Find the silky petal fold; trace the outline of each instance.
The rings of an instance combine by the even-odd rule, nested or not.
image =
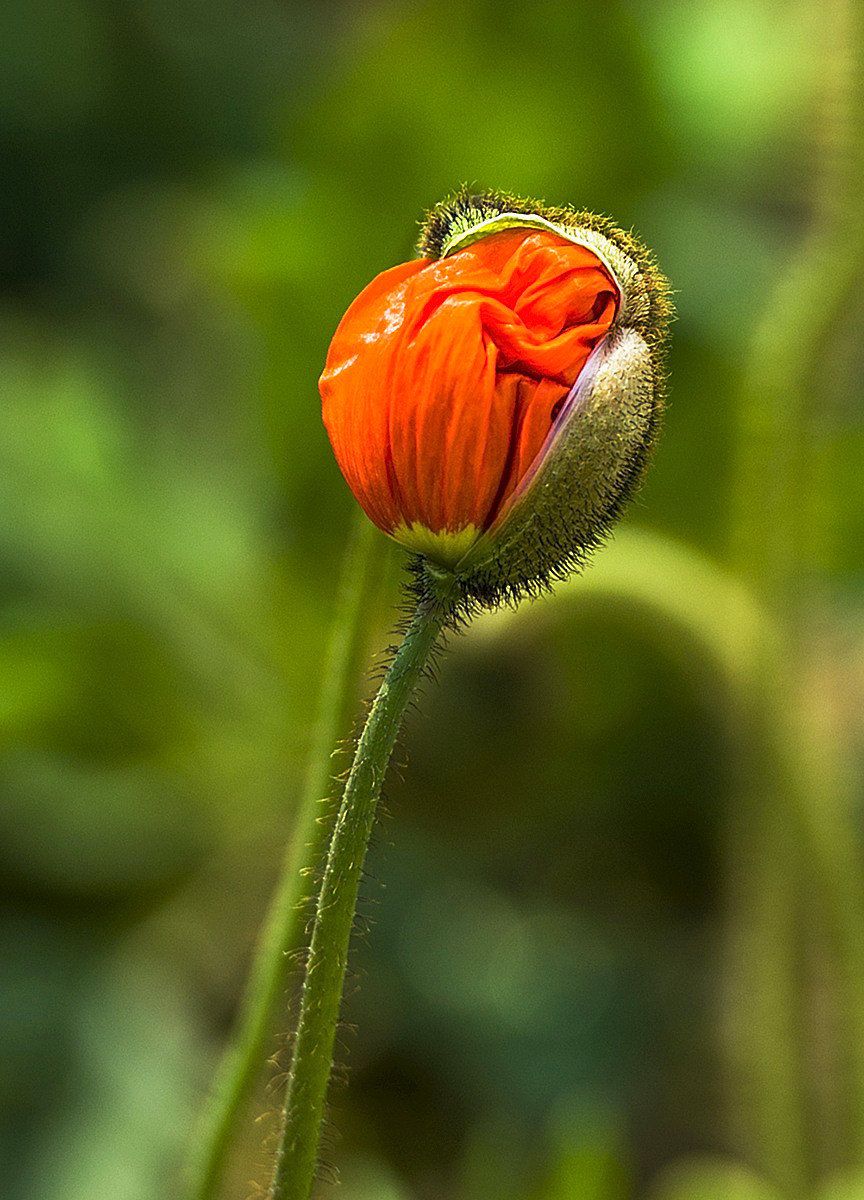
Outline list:
[[[487,530],[541,454],[556,416],[593,350],[609,332],[620,305],[620,291],[608,268],[588,247],[545,230],[511,229],[475,241],[442,260],[423,259],[388,270],[373,280],[348,309],[333,338],[320,384],[324,419],[339,466],[357,499],[377,526],[416,547],[419,539],[434,558],[435,535],[440,535],[442,560],[471,540],[459,531]]]

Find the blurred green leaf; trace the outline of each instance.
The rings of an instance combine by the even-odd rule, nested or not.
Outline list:
[[[677,1164],[667,1170],[650,1191],[650,1200],[782,1200],[781,1196],[766,1182],[743,1166],[721,1160],[697,1159],[689,1162]]]

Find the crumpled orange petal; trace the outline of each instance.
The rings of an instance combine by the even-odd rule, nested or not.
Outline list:
[[[607,333],[619,306],[619,291],[607,269],[590,249],[545,230],[514,229],[492,234],[441,260],[422,259],[387,270],[370,283],[349,308],[334,335],[320,382],[324,418],[336,459],[351,490],[372,520],[387,533],[414,527],[440,534],[488,528],[540,454],[557,413],[595,346]]]

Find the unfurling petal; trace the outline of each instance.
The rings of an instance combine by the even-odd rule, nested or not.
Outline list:
[[[354,301],[335,332],[320,383],[324,419],[342,474],[370,518],[383,530],[429,558],[473,580],[468,590],[483,599],[520,588],[571,566],[617,509],[607,492],[631,487],[653,435],[661,398],[656,354],[667,316],[662,282],[646,253],[625,234],[616,239],[607,223],[560,211],[545,217],[536,205],[512,212],[505,197],[459,195],[447,206],[432,211],[422,244],[427,256],[381,273]],[[593,494],[572,500],[553,461],[564,451],[574,463],[574,436],[583,438],[610,481],[607,489],[582,465],[573,476]],[[609,378],[626,359],[631,383],[639,374],[638,403],[610,396]],[[554,492],[566,530],[558,538],[547,502]],[[602,380],[603,419],[598,422],[596,396]],[[542,525],[539,558],[529,547]],[[534,514],[533,497],[537,488],[547,493]],[[635,375],[632,358],[638,344],[641,360]]]

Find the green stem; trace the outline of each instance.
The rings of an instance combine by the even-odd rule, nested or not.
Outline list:
[[[360,879],[385,773],[405,711],[435,643],[452,612],[449,588],[445,584],[436,596],[421,601],[375,699],[359,741],[334,830],[318,900],[285,1101],[282,1132],[270,1194],[271,1200],[308,1200],[314,1180],[326,1094],[331,1071],[348,952]]]
[[[825,557],[813,553],[830,537],[834,478],[814,466],[814,451],[830,422],[833,397],[826,394],[826,352],[848,327],[848,311],[859,295],[864,264],[864,15],[858,0],[812,0],[812,45],[821,65],[813,151],[812,205],[808,227],[768,299],[745,366],[739,405],[740,420],[737,483],[734,494],[739,560],[769,598],[786,605],[800,588],[802,564]]]
[[[770,601],[787,604],[798,586],[808,527],[807,484],[812,482],[811,469],[814,429],[824,399],[820,395],[820,358],[838,329],[842,329],[845,312],[860,283],[864,235],[864,162],[860,146],[864,23],[856,0],[813,1],[812,13],[814,45],[822,47],[821,91],[816,104],[817,135],[814,153],[813,201],[807,230],[776,279],[745,360],[738,402],[738,449],[732,498],[734,549],[739,565]]]
[[[321,800],[329,793],[333,746],[342,733],[361,629],[370,560],[377,532],[359,508],[345,555],[323,674],[323,681],[302,796],[296,820],[297,836],[293,838],[262,930],[233,1036],[220,1064],[190,1167],[189,1200],[210,1200],[218,1194],[232,1134],[240,1108],[246,1102],[264,1062],[267,1039],[271,1033],[274,1012],[283,994],[293,952],[303,944],[307,915],[304,904],[309,873],[323,861],[330,824],[321,817]]]
[[[806,1083],[800,953],[802,930],[797,904],[819,893],[833,943],[846,1007],[857,1038],[864,1009],[864,946],[861,933],[862,904],[854,835],[839,780],[826,771],[824,747],[815,745],[812,715],[799,711],[806,575],[814,545],[824,540],[830,481],[812,478],[813,445],[822,414],[820,358],[839,328],[859,279],[864,243],[859,219],[864,198],[859,160],[861,19],[852,0],[813,5],[814,37],[823,37],[823,78],[814,201],[809,228],[770,295],[745,368],[739,400],[739,450],[733,503],[735,554],[739,567],[776,621],[778,636],[753,656],[754,721],[765,720],[764,742],[743,762],[729,839],[729,875],[736,883],[738,903],[730,924],[740,931],[732,952],[731,976],[737,979],[737,1037],[746,1071],[735,1074],[734,1103],[747,1117],[747,1137],[755,1142],[753,1152],[790,1197],[807,1192],[818,1129]],[[853,1038],[850,1107],[852,1113],[850,1147],[860,1155],[864,1114],[864,1064],[860,1047]],[[750,1107],[741,1096],[746,1080],[751,1086]]]

